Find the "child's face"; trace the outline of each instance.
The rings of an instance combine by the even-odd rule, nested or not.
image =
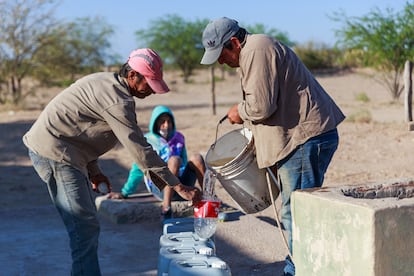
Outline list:
[[[165,138],[168,138],[168,135],[172,132],[173,128],[173,123],[171,117],[167,114],[163,114],[157,119],[156,124],[158,131],[159,129],[159,134]]]

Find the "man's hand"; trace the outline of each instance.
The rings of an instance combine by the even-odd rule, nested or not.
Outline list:
[[[243,122],[243,121],[240,117],[238,111],[238,104],[237,104],[230,108],[227,114],[228,119],[231,124],[242,124]]]
[[[104,194],[106,193],[110,193],[112,190],[112,186],[108,179],[105,175],[101,174],[98,174],[94,176],[90,176],[90,180],[92,185],[92,188],[95,192]],[[98,185],[100,184],[102,183],[106,184],[107,190],[109,191],[100,191]]]
[[[202,198],[202,194],[200,190],[198,188],[184,185],[180,183],[172,187],[181,197],[187,200],[192,201],[193,205],[195,205],[199,202],[200,202]]]

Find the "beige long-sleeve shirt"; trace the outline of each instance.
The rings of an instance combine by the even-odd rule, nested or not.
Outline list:
[[[254,137],[258,166],[262,168],[269,167],[286,157],[299,146],[311,138],[333,129],[346,118],[332,99],[303,64],[292,50],[267,36],[258,34],[248,35],[245,45],[240,52],[240,73],[244,100],[237,106],[240,116],[252,131]]]
[[[101,172],[98,165],[98,157],[113,148],[118,141],[128,150],[134,160],[149,178],[161,189],[168,185],[173,186],[179,183],[178,179],[171,173],[166,164],[151,147],[144,137],[137,123],[134,99],[130,93],[125,79],[120,77],[117,73],[103,72],[89,75],[80,79],[57,95],[45,108],[31,128],[23,137],[23,141],[26,146],[38,154],[49,159],[68,164],[80,170],[86,175],[95,175]]]

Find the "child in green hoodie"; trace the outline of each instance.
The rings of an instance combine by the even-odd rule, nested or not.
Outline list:
[[[184,185],[194,186],[197,179],[201,189],[205,170],[205,165],[203,157],[198,153],[188,158],[183,134],[176,130],[176,126],[174,116],[172,112],[168,107],[160,105],[155,107],[152,113],[149,125],[149,132],[144,135],[153,148],[164,161],[167,162],[170,171],[177,176]],[[163,202],[161,214],[163,219],[172,218],[171,200],[181,200],[180,196],[174,193],[173,189],[167,186],[161,192],[149,179],[144,178],[144,174],[137,164],[133,162],[128,179],[121,190],[121,193],[110,193],[109,198],[126,198],[131,194],[135,192],[139,184],[144,180],[148,190],[157,198]]]

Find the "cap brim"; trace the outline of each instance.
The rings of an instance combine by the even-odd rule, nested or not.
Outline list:
[[[166,93],[170,91],[169,87],[167,85],[164,80],[159,80],[146,78],[146,79],[148,83],[151,88],[155,93],[160,94]]]
[[[200,63],[201,64],[209,65],[214,63],[217,61],[221,54],[223,48],[222,46],[215,49],[210,49],[206,50],[204,54]]]

